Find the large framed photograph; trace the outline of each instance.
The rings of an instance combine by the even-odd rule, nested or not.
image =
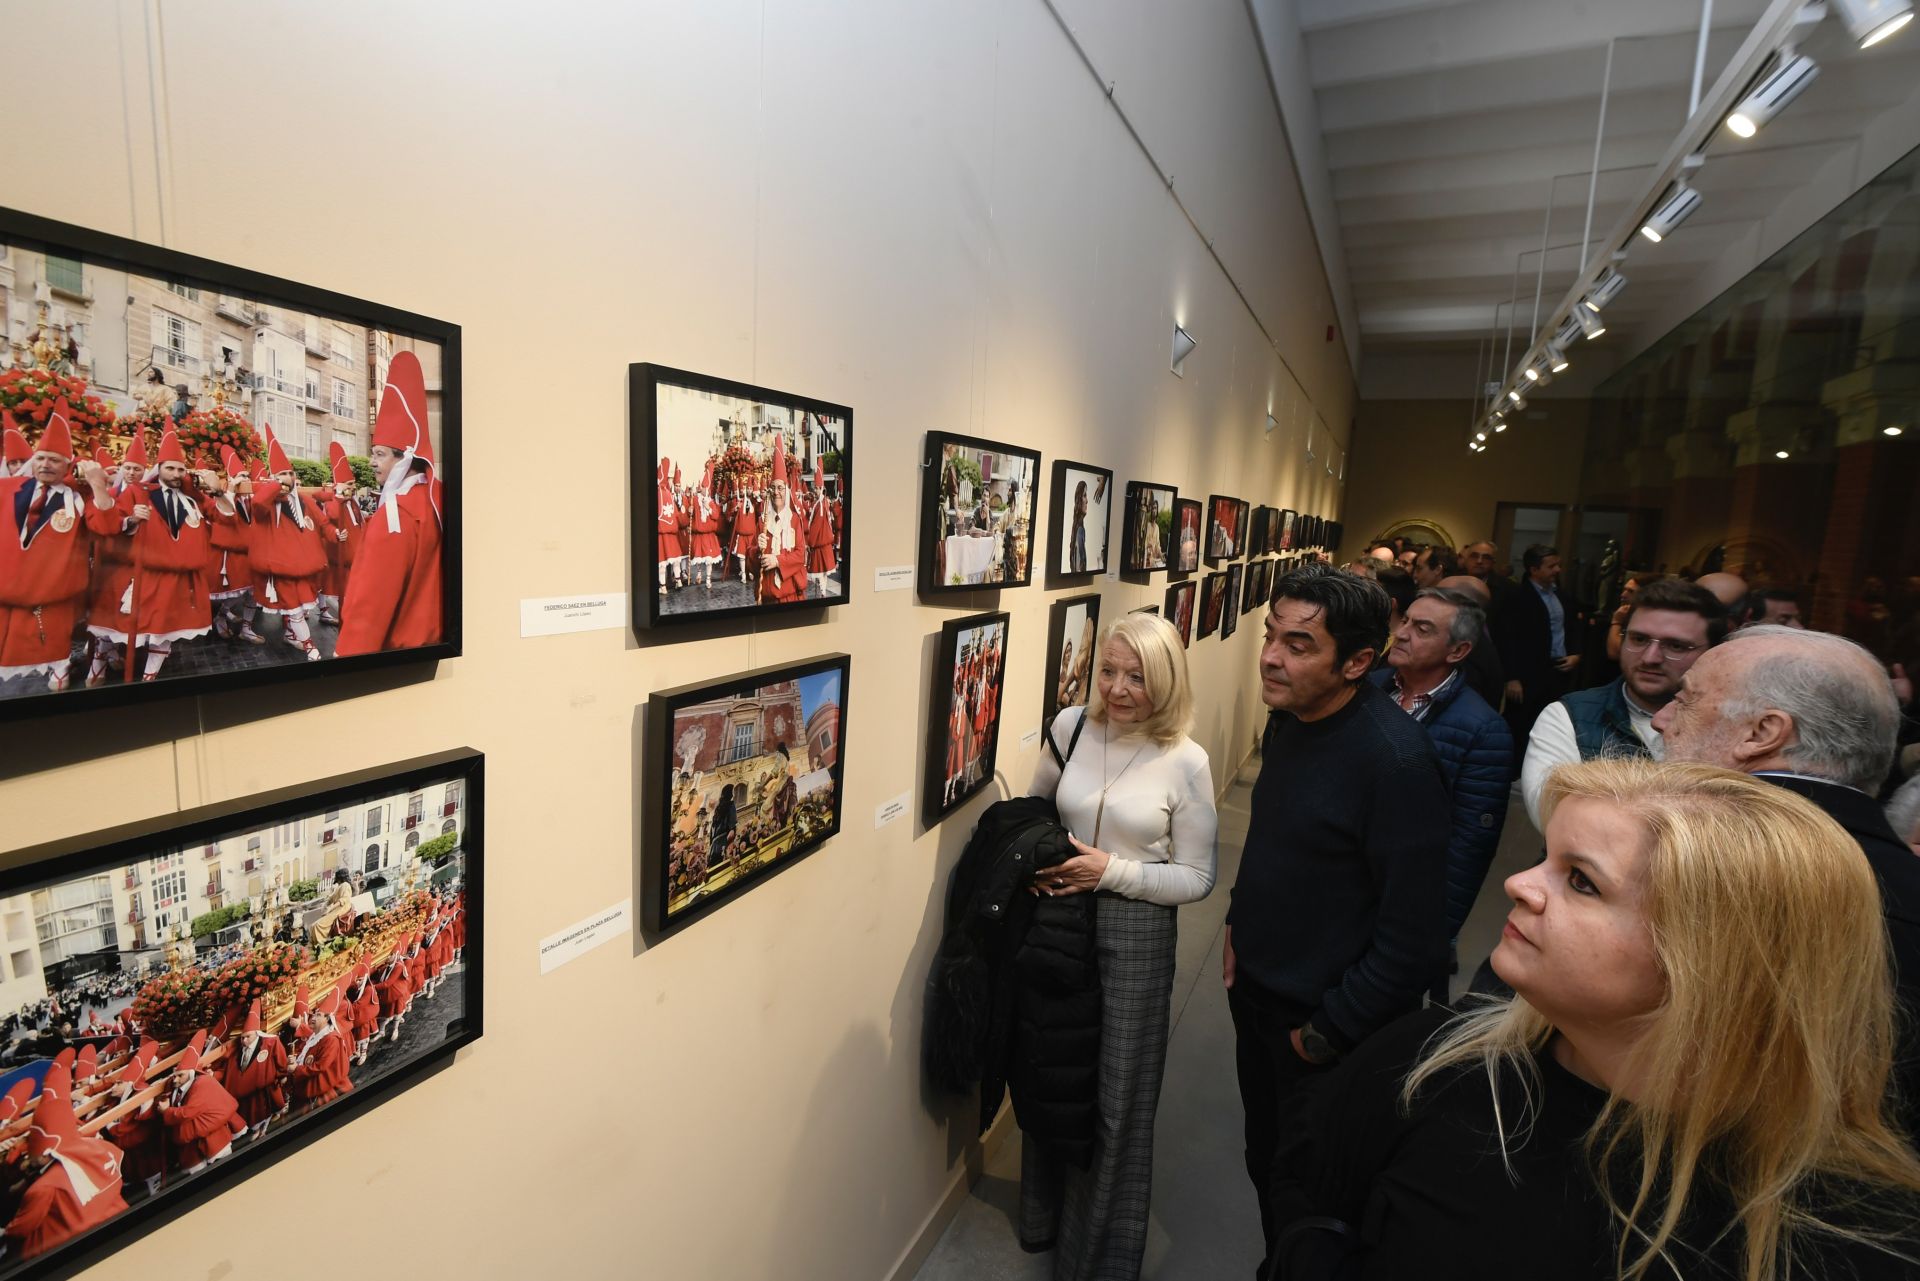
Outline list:
[[[1050,608],[1047,653],[1048,661],[1043,682],[1046,693],[1041,724],[1044,731],[1061,710],[1087,704],[1095,671],[1093,650],[1098,636],[1101,598],[1098,591],[1055,601]]]
[[[1105,573],[1108,567],[1108,529],[1113,482],[1111,470],[1057,459],[1053,465],[1052,507],[1053,517],[1049,547],[1050,568],[1057,577],[1082,577]]]
[[[1003,611],[950,620],[943,625],[936,655],[926,752],[923,818],[930,827],[989,785],[994,774],[1001,719],[1009,618]]]
[[[1242,550],[1244,536],[1243,505],[1239,499],[1220,495],[1210,495],[1208,502],[1205,557],[1209,564],[1236,558]]]
[[[455,656],[460,652],[460,331],[457,326],[372,302],[18,212],[0,209],[0,317],[11,307],[0,382],[6,441],[0,472],[0,720]]]
[[[1130,481],[1127,486],[1123,536],[1122,571],[1137,573],[1148,573],[1169,568],[1171,554],[1175,503],[1178,496],[1176,488],[1143,481]]]
[[[1231,636],[1237,628],[1239,615],[1242,611],[1241,602],[1243,577],[1250,569],[1245,563],[1237,562],[1228,567],[1226,580],[1222,592],[1222,605],[1220,619],[1220,633],[1223,641]]]
[[[1041,459],[1040,453],[993,441],[929,431],[923,465],[924,474],[919,582],[922,595],[1028,585],[1032,579],[1037,513],[1037,482]]]
[[[854,416],[847,406],[652,364],[630,365],[629,392],[634,622],[640,628],[822,608],[846,603],[850,569]]]
[[[648,819],[643,834],[643,908],[651,928],[662,933],[693,920],[800,860],[841,830],[843,749],[851,659],[844,654],[830,654],[794,665],[773,667],[653,694],[646,711],[643,795]]]
[[[1179,634],[1184,648],[1191,645],[1197,586],[1194,581],[1189,580],[1168,587],[1165,598],[1163,615]]]
[[[8,1221],[0,1272],[5,1281],[70,1274],[404,1090],[482,1034],[483,760],[465,748],[18,851],[0,880],[9,943],[5,1050],[0,1052],[0,1145],[7,1147]]]
[[[1203,519],[1202,504],[1196,500],[1182,498],[1175,501],[1173,527],[1173,550],[1169,568],[1173,574],[1192,574],[1200,568]]]
[[[1196,607],[1195,632],[1196,639],[1203,639],[1214,634],[1220,625],[1226,595],[1227,577],[1226,570],[1207,574],[1201,582],[1199,599]]]

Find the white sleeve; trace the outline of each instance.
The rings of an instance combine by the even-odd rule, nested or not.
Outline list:
[[[1549,773],[1559,765],[1579,762],[1581,757],[1570,716],[1562,703],[1556,701],[1541,712],[1533,725],[1522,769],[1521,782],[1525,806],[1536,829],[1544,831],[1540,811],[1540,797]]]
[[[1147,863],[1112,855],[1098,887],[1127,897],[1170,906],[1196,901],[1208,895],[1216,879],[1217,839],[1217,816],[1208,757],[1197,750],[1198,763],[1171,800],[1169,861],[1162,863]]]

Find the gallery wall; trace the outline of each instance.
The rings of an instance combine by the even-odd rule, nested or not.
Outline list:
[[[883,1278],[902,1268],[965,1176],[969,1107],[930,1095],[917,1067],[923,991],[949,873],[985,795],[931,831],[909,815],[875,830],[876,808],[919,785],[933,644],[944,619],[996,606],[1012,613],[1001,772],[1018,792],[1034,767],[1048,602],[1075,589],[1035,587],[921,604],[913,591],[873,592],[873,569],[914,563],[921,438],[931,428],[1006,440],[1143,479],[1341,518],[1341,484],[1324,465],[1345,444],[1354,395],[1344,344],[1325,340],[1333,309],[1244,5],[955,0],[923,4],[718,0],[692,5],[120,3],[12,9],[11,47],[59,54],[58,93],[17,80],[0,145],[7,205],[451,320],[465,326],[465,655],[431,672],[222,695],[18,728],[47,748],[11,754],[0,792],[4,849],[464,744],[488,754],[487,1034],[442,1073],[110,1258],[91,1275],[334,1277],[340,1254],[300,1247],[313,1221],[335,1222],[381,1269],[487,1277],[515,1275]],[[521,599],[627,590],[626,366],[645,359],[852,405],[858,442],[851,603],[816,621],[639,638],[624,630],[521,639]],[[685,931],[649,946],[638,933],[541,977],[539,940],[636,893],[639,711],[651,691],[841,649],[853,655],[845,744],[845,832],[814,855]],[[1257,625],[1195,644],[1200,741],[1223,788],[1258,734]],[[1109,614],[1162,599],[1166,576],[1097,582]],[[1176,319],[1201,342],[1179,379],[1166,369]]]

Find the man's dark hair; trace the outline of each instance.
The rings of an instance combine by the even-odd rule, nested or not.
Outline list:
[[[1643,587],[1636,594],[1625,625],[1631,628],[1635,614],[1644,609],[1696,613],[1707,621],[1708,645],[1718,644],[1727,634],[1730,626],[1727,611],[1712,593],[1694,583],[1676,578],[1659,579]]]
[[[1545,558],[1560,555],[1557,547],[1544,544],[1532,544],[1523,552],[1523,567],[1529,571],[1534,570],[1544,563]]]
[[[1428,559],[1430,567],[1439,571],[1442,578],[1457,576],[1462,572],[1457,555],[1451,548],[1436,543],[1425,546],[1422,552]]]
[[[1373,580],[1347,573],[1322,562],[1309,562],[1281,576],[1274,589],[1274,605],[1285,598],[1316,606],[1321,610],[1321,621],[1333,640],[1337,663],[1342,664],[1362,649],[1380,649],[1389,628],[1391,601],[1385,590]]]
[[[1395,614],[1403,614],[1415,598],[1419,588],[1410,573],[1395,566],[1386,566],[1378,570],[1375,580],[1388,595],[1392,603]]]

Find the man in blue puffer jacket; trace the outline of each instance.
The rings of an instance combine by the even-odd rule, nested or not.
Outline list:
[[[1484,634],[1486,615],[1475,598],[1456,590],[1431,588],[1420,591],[1400,622],[1389,657],[1390,666],[1372,674],[1371,679],[1426,728],[1438,756],[1452,802],[1446,876],[1448,937],[1456,938],[1477,897],[1499,842],[1507,813],[1513,749],[1511,733],[1503,718],[1478,694],[1468,687],[1460,666]]]

